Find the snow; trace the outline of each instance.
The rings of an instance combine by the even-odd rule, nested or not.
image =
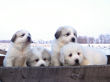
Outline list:
[[[82,44],[80,45],[85,46],[94,47],[100,49],[108,55],[110,55],[110,44]],[[50,43],[46,44],[42,44],[34,43],[32,44],[33,48],[34,46],[38,46],[46,48],[50,50],[51,50],[51,44]],[[9,47],[9,44],[11,43],[0,43],[0,49],[5,50],[7,51]],[[3,56],[3,54],[0,54],[0,56]]]

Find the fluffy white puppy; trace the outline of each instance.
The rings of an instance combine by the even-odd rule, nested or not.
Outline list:
[[[60,62],[64,65],[71,65],[69,66],[77,65],[103,65],[107,64],[107,56],[104,54],[106,53],[104,53],[99,50],[95,48],[86,47],[82,47],[80,44],[74,43],[70,43],[66,45],[62,48],[60,54],[61,52]]]
[[[60,50],[64,45],[70,43],[68,42],[73,42],[73,43],[77,42],[77,34],[76,30],[72,27],[68,26],[61,26],[63,27],[59,27],[56,32],[55,35],[55,39],[52,44],[52,61],[51,62],[53,66],[60,66],[60,60],[59,62],[60,54]]]
[[[26,64],[26,60],[27,56],[29,53],[31,49],[30,47],[30,43],[32,42],[30,33],[28,31],[24,30],[19,30],[21,31],[17,31],[13,36],[11,40],[11,44],[9,50],[8,50],[3,62],[3,65],[6,67],[16,67],[14,66],[18,67],[18,66],[22,67],[26,67],[27,65]]]
[[[44,66],[42,67],[46,66],[49,66],[51,62],[51,57],[50,53],[47,49],[40,47],[35,47],[32,49],[32,53],[28,58],[27,65],[31,67],[35,66],[39,67],[37,66]]]

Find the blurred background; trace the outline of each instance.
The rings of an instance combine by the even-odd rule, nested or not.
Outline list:
[[[106,50],[107,54],[110,50],[110,6],[110,0],[0,0],[0,49],[7,50],[9,45],[10,40],[13,34],[17,31],[21,29],[23,29],[27,30],[31,33],[33,41],[36,43],[32,45],[34,46],[38,45],[50,48],[52,40],[54,39],[54,34],[58,28],[58,27],[66,25],[74,27],[77,30],[78,34],[78,42],[82,44],[83,45],[85,44],[86,46],[95,47],[101,48]]]

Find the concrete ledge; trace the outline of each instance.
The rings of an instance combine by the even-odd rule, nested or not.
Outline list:
[[[99,65],[101,66],[76,66],[72,67],[72,66],[67,67],[61,66],[63,67],[31,67],[19,68],[15,67],[11,68],[7,68],[1,67],[0,70],[0,82],[110,82],[110,65],[105,66]]]

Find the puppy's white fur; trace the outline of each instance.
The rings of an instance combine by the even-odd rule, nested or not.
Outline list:
[[[60,60],[59,62],[60,54],[60,50],[64,45],[69,43],[70,42],[77,42],[77,34],[76,30],[72,27],[68,26],[61,26],[63,27],[59,27],[56,32],[55,35],[55,39],[52,44],[52,61],[51,62],[53,66],[60,66]]]
[[[3,65],[6,67],[15,67],[13,66],[20,67],[26,67],[27,65],[26,64],[26,60],[27,56],[31,50],[30,44],[31,42],[31,36],[29,32],[25,30],[19,30],[21,31],[17,31],[13,36],[11,40],[11,44],[9,50],[8,50],[3,62]]]
[[[86,47],[82,47],[80,44],[74,43],[70,43],[66,45],[62,48],[60,54],[61,52],[60,62],[64,65],[73,65],[71,66],[79,64],[82,65],[106,65],[107,63],[107,56],[101,51],[95,48]]]
[[[32,49],[32,53],[33,54],[29,55],[27,63],[30,67],[37,66],[37,67],[40,66],[49,66],[51,62],[51,57],[50,53],[47,49],[40,47],[35,47]]]

